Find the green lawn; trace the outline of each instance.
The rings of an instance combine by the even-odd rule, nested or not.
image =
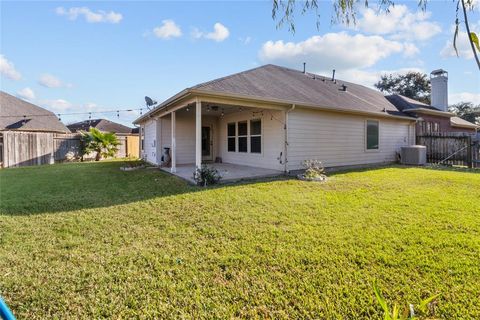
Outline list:
[[[309,318],[338,319],[379,318],[383,315],[372,290],[372,281],[376,278],[389,302],[414,303],[435,293],[441,293],[435,315],[441,318],[480,319],[480,173],[397,167],[335,174],[325,183],[311,183],[294,180],[275,180],[203,189],[187,185],[182,181],[153,169],[125,172],[119,170],[120,162],[59,165],[0,170],[0,292],[19,319],[136,318]]]

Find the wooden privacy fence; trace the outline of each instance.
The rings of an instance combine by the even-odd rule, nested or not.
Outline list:
[[[138,136],[128,135],[117,135],[118,141],[119,139],[120,144],[118,147],[119,150],[117,152],[116,157],[122,158],[125,157],[139,157],[139,138]]]
[[[470,168],[480,168],[480,141],[473,136],[469,135],[458,135],[450,133],[433,133],[426,135],[421,135],[417,136],[417,144],[427,146],[427,162],[430,163],[451,165],[466,166]]]
[[[70,153],[73,157],[77,158],[81,156],[81,142],[80,135],[76,134],[54,134],[53,138],[54,142],[53,148],[54,152],[54,158],[55,162],[59,162],[63,161],[67,158],[67,154]]]
[[[137,157],[141,156],[140,155],[140,140],[138,135],[128,135],[130,136],[126,136],[126,140],[125,144],[126,148],[126,156]]]
[[[73,158],[77,159],[81,157],[81,135],[76,133],[74,134],[66,134],[46,132],[32,132],[4,131],[0,133],[0,162],[2,167],[12,167],[51,164],[64,161]],[[139,157],[139,140],[138,136],[119,136],[120,144],[116,157],[124,157],[128,156]],[[88,159],[94,158],[96,156],[86,155]]]

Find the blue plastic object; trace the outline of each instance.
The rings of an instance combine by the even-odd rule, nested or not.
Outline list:
[[[0,295],[0,318],[4,320],[16,320],[16,319],[13,314],[4,301]]]

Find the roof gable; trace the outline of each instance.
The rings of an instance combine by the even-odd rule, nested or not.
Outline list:
[[[38,131],[47,131],[69,133],[69,129],[60,121],[54,113],[4,92],[0,90],[0,130]]]
[[[92,119],[70,124],[67,126],[72,132],[83,131],[88,131],[90,127],[92,127],[104,132],[122,133],[127,134],[132,133],[132,128],[123,125],[115,122],[104,119]]]

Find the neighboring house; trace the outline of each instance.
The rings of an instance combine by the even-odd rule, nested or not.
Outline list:
[[[95,119],[91,120],[87,120],[66,125],[73,132],[87,131],[92,127],[97,129],[103,132],[112,132],[118,134],[122,134],[126,135],[133,134],[139,134],[133,131],[137,128],[131,128],[118,123],[114,122],[104,119]]]
[[[37,132],[71,133],[70,131],[59,119],[55,114],[38,106],[13,96],[0,90],[0,131],[12,131]]]
[[[55,136],[70,133],[70,131],[58,118],[54,113],[4,92],[0,90],[0,162],[3,167],[30,165],[53,163],[55,155],[59,155],[59,153],[55,154]]]
[[[94,119],[92,120],[87,120],[67,125],[68,128],[73,132],[79,133],[83,131],[87,131],[92,127],[97,129],[103,132],[110,132],[116,134],[121,144],[120,145],[116,157],[121,157],[119,158],[130,156],[135,157],[139,157],[139,152],[140,148],[139,143],[139,133],[138,128],[131,128],[115,122],[104,119]],[[93,157],[93,153],[91,156]]]
[[[399,95],[393,95],[385,97],[401,111],[417,118],[416,131],[416,135],[422,135],[434,133],[452,133],[469,134],[474,135],[479,126],[458,117],[448,111],[448,75],[446,71],[440,69],[431,72],[432,95],[432,105],[428,105],[418,101]]]
[[[197,168],[204,162],[221,160],[225,163],[285,171],[302,169],[302,161],[309,159],[320,159],[326,167],[351,166],[394,162],[401,147],[415,143],[415,126],[417,119],[411,115],[401,111],[379,92],[360,85],[273,65],[266,65],[257,68],[204,83],[185,89],[160,104],[133,122],[141,127],[142,155],[149,163],[160,164],[165,160],[164,148],[171,148],[171,171],[176,172],[178,165],[194,164]]]

